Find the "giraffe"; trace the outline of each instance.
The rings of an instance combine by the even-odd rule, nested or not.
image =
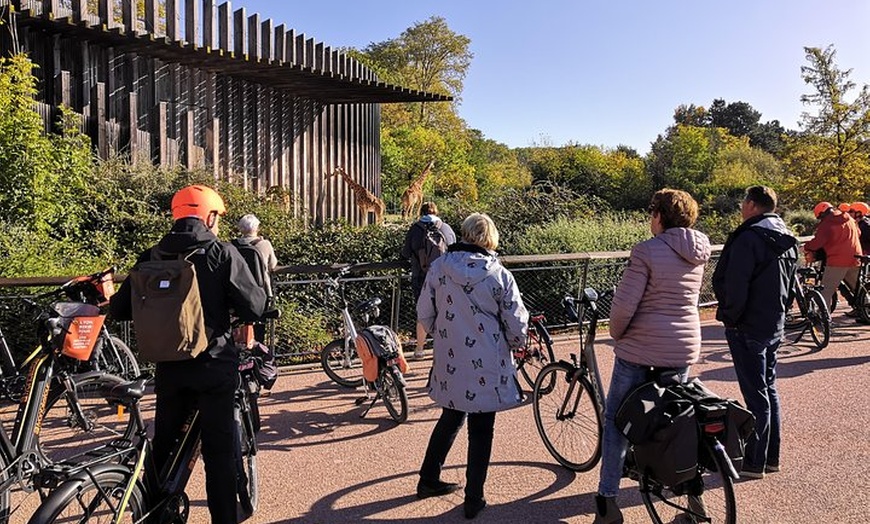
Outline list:
[[[363,186],[352,179],[345,171],[342,167],[336,167],[334,171],[326,177],[328,178],[337,175],[341,176],[353,192],[355,201],[362,215],[362,222],[367,224],[368,214],[371,210],[375,215],[375,224],[382,224],[385,210],[385,203]]]
[[[431,160],[421,174],[415,178],[401,196],[402,214],[403,219],[411,218],[415,219],[418,215],[423,202],[423,196],[422,187],[424,182],[430,174],[434,164],[434,160]]]

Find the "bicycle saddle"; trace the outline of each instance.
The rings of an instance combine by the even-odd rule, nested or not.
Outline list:
[[[109,403],[118,403],[128,407],[137,402],[144,396],[148,378],[139,378],[132,381],[122,383],[109,386],[110,385],[103,386],[101,392]]]

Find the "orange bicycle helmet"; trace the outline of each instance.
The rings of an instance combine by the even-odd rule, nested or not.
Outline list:
[[[851,205],[848,203],[840,203],[838,207],[839,211],[843,212],[844,213],[848,212],[851,208]]]
[[[180,190],[172,197],[171,208],[174,221],[186,217],[198,217],[204,222],[208,222],[209,216],[213,213],[219,215],[223,215],[227,212],[223,201],[219,194],[209,187],[201,185],[191,185]]]
[[[833,207],[832,203],[826,202],[820,202],[815,206],[813,210],[814,216],[818,219],[824,213]]]
[[[867,203],[863,202],[855,202],[851,204],[851,210],[860,213],[865,216],[870,215],[870,207]]]

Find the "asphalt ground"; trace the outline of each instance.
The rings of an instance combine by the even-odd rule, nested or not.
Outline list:
[[[353,403],[362,393],[337,387],[319,369],[284,370],[270,396],[261,399],[262,427],[259,456],[261,499],[259,510],[248,523],[441,523],[464,522],[461,491],[445,497],[419,500],[415,497],[417,474],[430,434],[440,412],[424,392],[430,360],[416,361],[408,376],[410,408],[409,420],[396,426],[381,403],[376,405],[364,420],[359,417],[362,409]],[[870,523],[870,343],[870,328],[836,314],[831,346],[817,352],[807,334],[798,344],[786,343],[780,350],[778,385],[783,405],[782,471],[760,480],[742,481],[735,486],[739,523]],[[578,474],[563,469],[549,456],[536,430],[531,405],[525,404],[497,415],[493,453],[486,488],[487,507],[474,521],[484,523],[590,523],[593,518],[598,469]],[[702,360],[690,371],[720,395],[741,399],[721,325],[707,322],[703,331]],[[619,500],[627,523],[650,522],[634,483],[623,478]],[[209,523],[200,463],[187,489],[192,503],[189,523]],[[445,465],[443,480],[463,483],[467,438],[462,431]],[[607,385],[612,364],[610,340],[603,336],[598,343],[600,367]],[[556,355],[563,358],[576,349],[576,337],[560,337]],[[26,522],[26,509],[13,514],[13,522]]]

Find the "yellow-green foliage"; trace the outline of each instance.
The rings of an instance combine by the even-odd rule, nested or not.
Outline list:
[[[596,251],[628,250],[635,244],[651,237],[648,218],[639,213],[615,213],[599,215],[590,218],[570,220],[560,219],[547,224],[530,226],[517,242],[517,254],[573,253],[577,252]]]

